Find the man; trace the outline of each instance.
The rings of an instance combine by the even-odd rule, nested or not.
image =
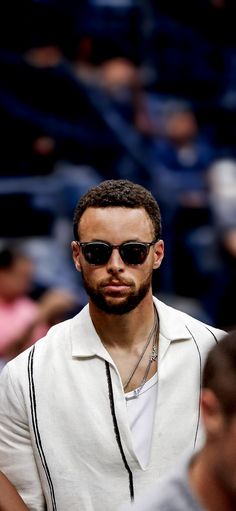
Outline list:
[[[122,507],[123,511],[130,509],[134,511],[230,511],[236,510],[236,331],[233,331],[210,350],[203,373],[203,386],[201,400],[201,407],[206,438],[203,446],[197,454],[188,456],[172,470],[171,474],[167,475],[159,480],[155,487],[146,491],[142,497],[132,506]]]
[[[30,509],[36,511],[48,510],[110,511],[118,509],[128,498],[132,500],[174,463],[186,447],[193,449],[201,440],[199,405],[201,384],[201,367],[207,353],[223,333],[192,318],[186,314],[169,307],[152,296],[152,272],[161,265],[164,253],[164,245],[161,237],[161,221],[159,208],[151,193],[141,186],[126,180],[108,180],[87,192],[79,201],[74,216],[74,240],[72,244],[73,257],[77,270],[81,272],[90,302],[77,316],[53,327],[44,339],[9,363],[2,373],[0,384],[0,466],[15,486]]]

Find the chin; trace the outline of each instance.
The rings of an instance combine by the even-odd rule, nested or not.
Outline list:
[[[108,314],[121,315],[127,314],[136,308],[140,304],[144,297],[140,294],[136,294],[125,298],[120,298],[122,297],[116,299],[112,298],[108,298],[100,295],[90,297],[92,301],[99,309]]]
[[[134,290],[129,294],[117,296],[107,295],[99,290],[95,290],[88,282],[84,277],[82,272],[82,275],[85,289],[92,303],[99,309],[104,312],[108,314],[122,315],[128,313],[137,307],[143,300],[146,296],[150,289],[150,280],[147,280],[138,290]]]
[[[122,315],[128,313],[136,307],[136,305],[134,305],[126,301],[113,302],[105,301],[102,303],[96,303],[97,307],[101,309],[103,311],[109,314],[120,315]]]

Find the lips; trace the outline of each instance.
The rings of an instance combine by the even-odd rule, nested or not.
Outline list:
[[[110,281],[103,284],[103,287],[128,287],[128,284],[124,282],[120,281]]]
[[[121,281],[110,281],[108,282],[107,282],[102,286],[104,290],[112,293],[115,293],[125,291],[130,287],[128,284]]]

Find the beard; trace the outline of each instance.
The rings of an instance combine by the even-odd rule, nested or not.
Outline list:
[[[106,297],[98,287],[97,291],[93,286],[92,287],[85,276],[82,270],[81,273],[85,290],[93,304],[102,311],[109,314],[122,315],[127,314],[138,306],[145,297],[150,290],[152,277],[150,274],[137,290],[131,285],[131,291],[129,295],[124,297],[122,302],[118,303],[110,303]]]

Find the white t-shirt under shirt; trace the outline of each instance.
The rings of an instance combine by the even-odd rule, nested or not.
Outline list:
[[[156,404],[157,396],[157,373],[155,373],[153,377],[148,380],[143,387],[137,398],[134,390],[125,394],[127,408],[128,418],[133,440],[133,447],[137,457],[143,469],[147,467],[149,462],[153,427]]]

